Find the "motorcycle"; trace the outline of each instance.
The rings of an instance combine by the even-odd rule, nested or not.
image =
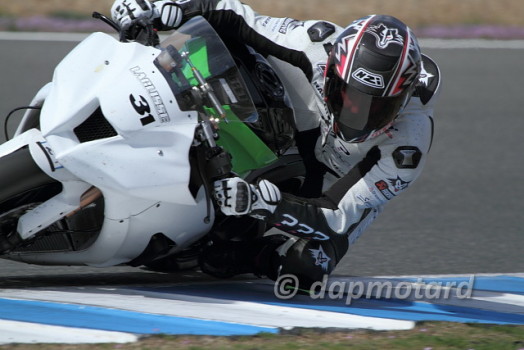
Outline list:
[[[38,265],[81,265],[104,267],[123,264],[167,271],[195,267],[201,248],[213,239],[243,239],[259,234],[261,222],[248,218],[226,217],[217,209],[212,196],[213,181],[230,176],[240,176],[250,182],[264,178],[291,192],[298,188],[304,175],[302,159],[295,150],[293,138],[295,130],[293,110],[287,94],[275,71],[264,57],[247,46],[232,40],[222,40],[203,17],[195,17],[161,41],[150,23],[140,18],[125,28],[120,28],[104,15],[95,15],[119,31],[119,38],[100,32],[92,34],[76,46],[56,67],[52,81],[40,89],[27,108],[12,138],[0,146],[0,258]]]

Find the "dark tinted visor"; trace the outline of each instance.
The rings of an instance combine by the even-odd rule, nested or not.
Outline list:
[[[405,91],[399,95],[391,97],[387,97],[373,96],[362,92],[344,82],[339,77],[333,77],[326,92],[327,101],[331,108],[338,126],[346,141],[364,140],[372,132],[383,128],[391,122],[398,114],[409,92]]]

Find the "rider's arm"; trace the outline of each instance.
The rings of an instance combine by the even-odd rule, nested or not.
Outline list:
[[[187,1],[183,0],[175,3],[182,9],[184,22],[195,16],[200,15],[206,18],[221,36],[237,37],[240,41],[251,46],[260,53],[273,56],[290,63],[302,69],[310,81],[313,74],[313,65],[319,62],[325,62],[326,56],[325,41],[331,37],[336,38],[340,28],[332,23],[321,21],[300,21],[289,18],[277,18],[258,14],[250,7],[236,0],[195,0]]]
[[[386,140],[370,148],[366,157],[346,174],[341,177],[318,199],[306,199],[287,194],[282,194],[282,200],[268,221],[272,225],[293,235],[315,240],[335,240],[340,249],[347,248],[348,240],[353,241],[381,210],[384,204],[395,198],[415,181],[419,176],[425,163],[427,154],[431,145],[433,126],[431,115],[433,106],[423,106],[419,98],[413,98],[392,128],[380,137]]]

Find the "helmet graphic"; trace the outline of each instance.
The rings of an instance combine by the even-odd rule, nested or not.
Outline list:
[[[336,40],[331,50],[326,67],[324,92],[326,101],[333,116],[333,130],[347,142],[362,142],[386,130],[408,102],[417,84],[421,68],[421,53],[416,37],[404,23],[394,17],[382,15],[371,15],[355,21],[344,30]]]

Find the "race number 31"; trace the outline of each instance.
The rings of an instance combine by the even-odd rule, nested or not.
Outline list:
[[[135,110],[139,115],[143,116],[140,120],[143,126],[147,125],[151,123],[155,122],[155,119],[151,113],[151,109],[149,104],[143,95],[139,95],[139,100],[137,100],[137,98],[131,94],[129,97],[132,105]]]

